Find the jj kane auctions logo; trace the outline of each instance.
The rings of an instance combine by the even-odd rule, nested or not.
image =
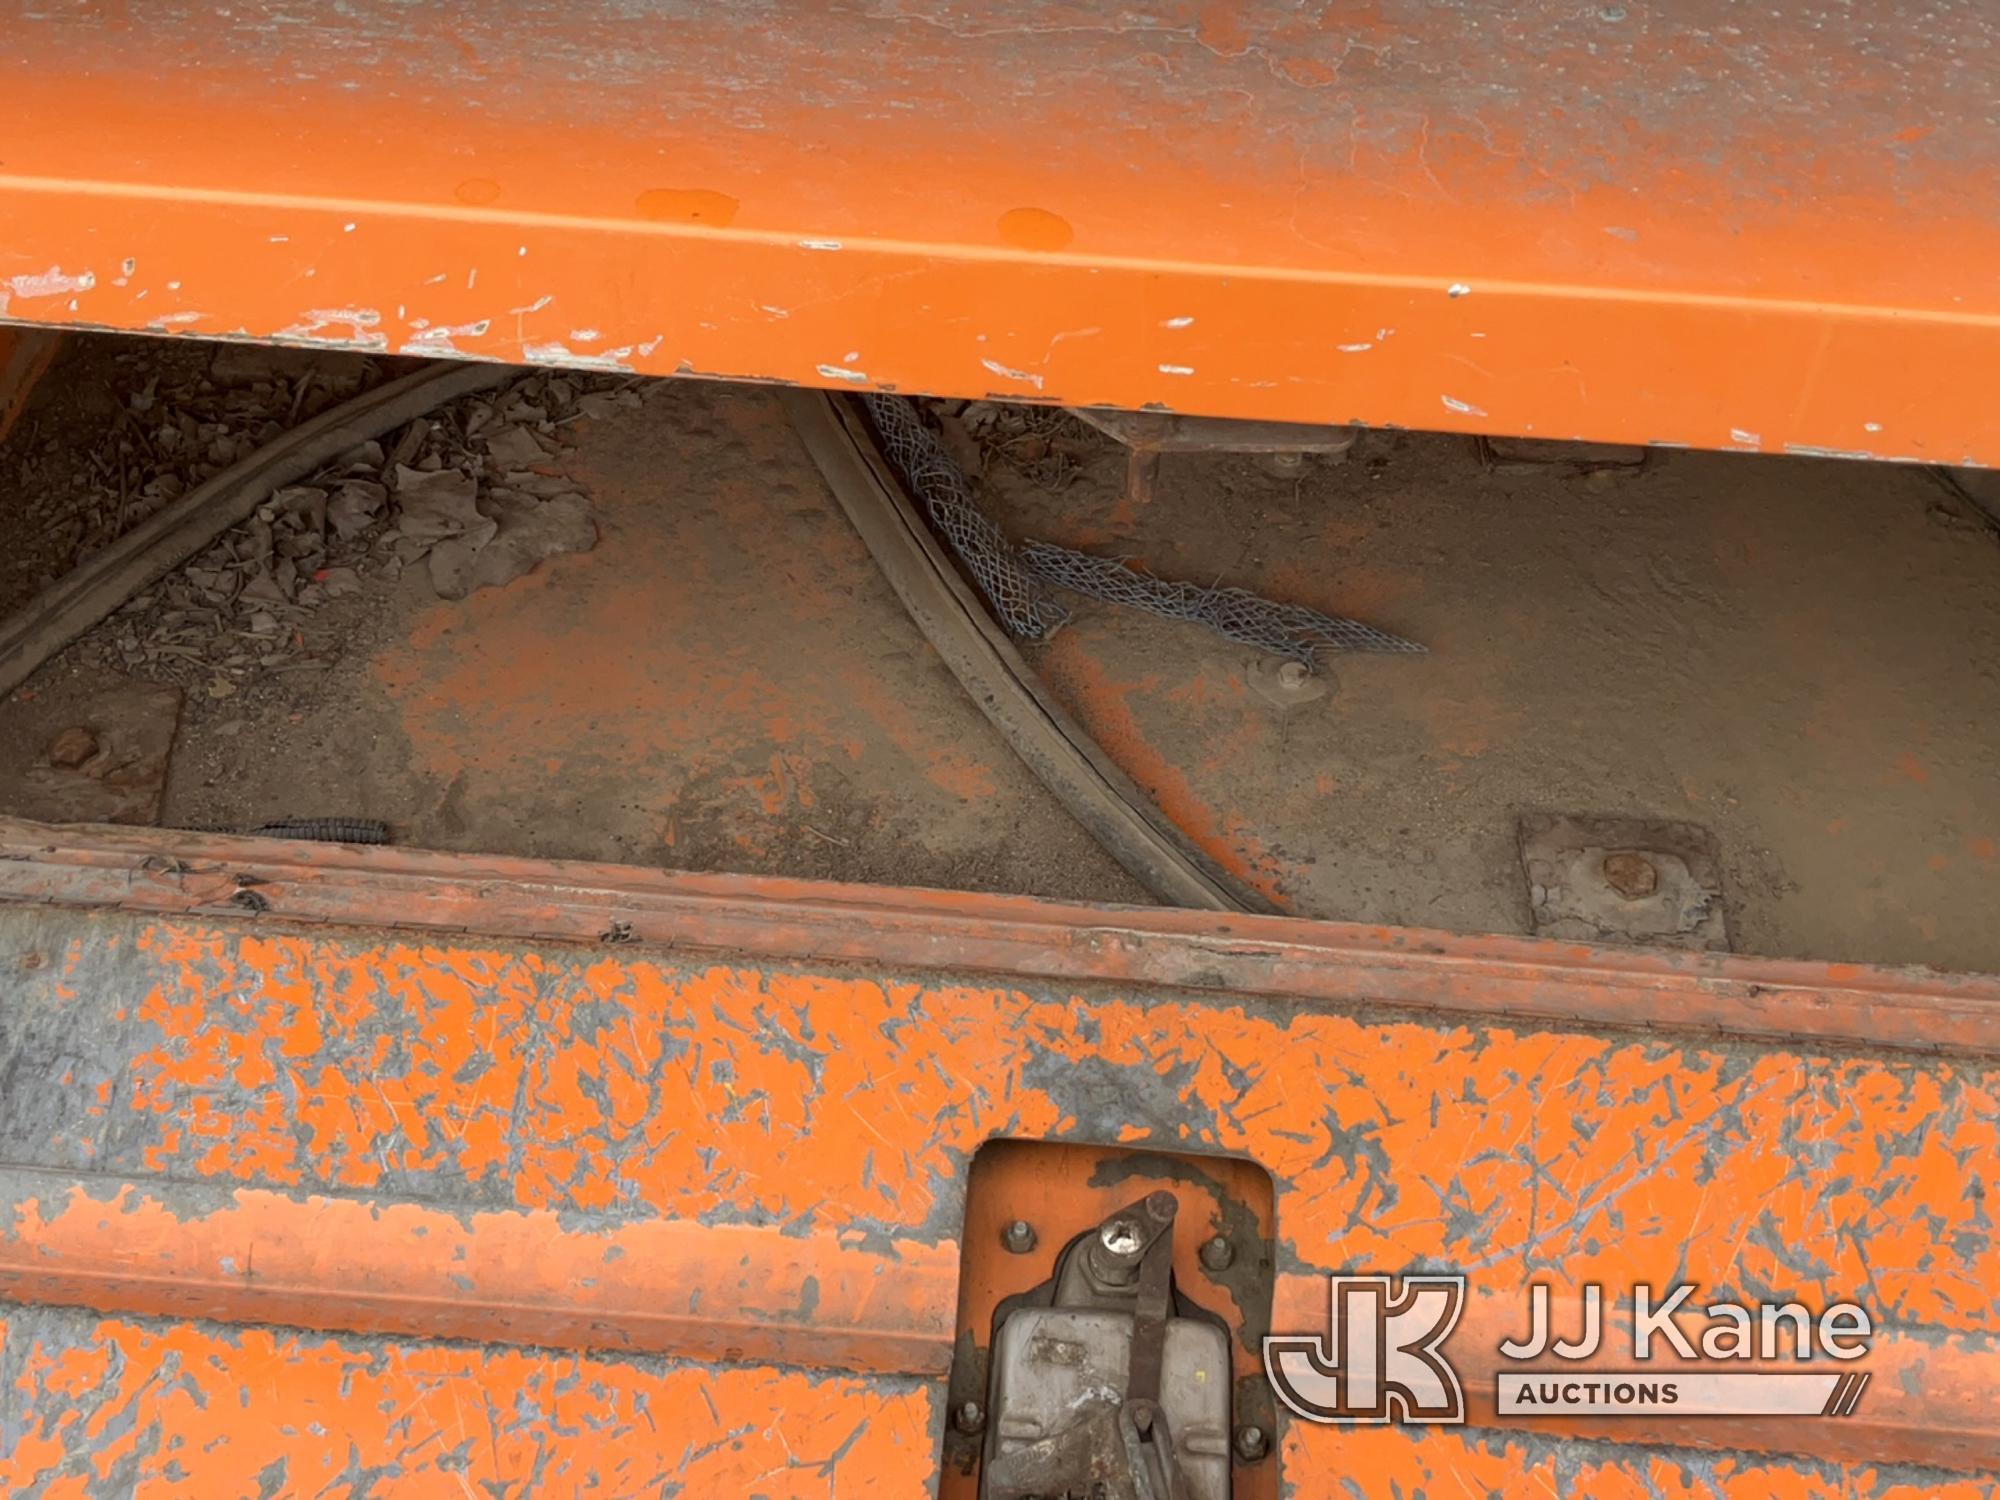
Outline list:
[[[1843,1364],[1865,1356],[1873,1330],[1868,1312],[1855,1303],[1833,1303],[1816,1313],[1799,1303],[1695,1303],[1697,1287],[1684,1284],[1659,1291],[1645,1285],[1631,1288],[1626,1316],[1632,1369],[1601,1369],[1597,1356],[1617,1357],[1606,1333],[1606,1297],[1597,1284],[1580,1288],[1574,1338],[1558,1337],[1549,1287],[1531,1287],[1526,1333],[1497,1346],[1495,1404],[1498,1415],[1850,1415],[1870,1380],[1866,1371],[1825,1368],[1823,1359]],[[1298,1416],[1317,1423],[1462,1423],[1466,1406],[1463,1385],[1445,1347],[1466,1306],[1467,1284],[1463,1276],[1332,1275],[1328,1332],[1272,1336],[1264,1341],[1265,1370],[1281,1401]],[[1563,1366],[1592,1360],[1588,1371]],[[1507,1369],[1531,1361],[1533,1369]]]

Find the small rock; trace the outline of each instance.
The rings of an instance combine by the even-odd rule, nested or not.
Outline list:
[[[547,461],[547,454],[523,427],[515,426],[504,429],[487,442],[486,449],[495,469],[502,471],[529,468]]]
[[[356,569],[349,567],[331,567],[322,570],[316,577],[318,583],[328,598],[337,598],[358,593],[361,587]]]
[[[412,464],[430,436],[431,428],[428,422],[418,419],[407,425],[398,436],[385,461],[388,467]]]
[[[359,535],[375,522],[387,501],[387,491],[384,486],[367,480],[345,480],[327,503],[326,520],[338,538],[346,540]]]
[[[46,755],[50,764],[63,769],[76,769],[94,757],[99,751],[99,741],[92,730],[80,725],[66,728],[57,734],[48,745]]]
[[[454,538],[435,545],[429,558],[433,585],[440,598],[459,599],[479,588],[500,587],[529,572],[541,561],[565,553],[588,551],[595,546],[598,535],[587,503],[580,496],[570,495],[544,502],[525,497],[514,499],[488,497],[497,527],[495,536],[477,545],[469,545],[466,539]]]
[[[1659,875],[1656,866],[1642,854],[1632,851],[1617,851],[1604,856],[1602,871],[1606,881],[1618,895],[1627,900],[1639,900],[1651,895],[1659,888]]]
[[[399,504],[398,526],[404,537],[424,543],[462,536],[474,550],[493,536],[496,523],[481,514],[476,506],[477,488],[475,480],[457,470],[420,471],[404,467],[397,470],[396,490]]]
[[[290,592],[278,571],[268,572],[259,572],[246,583],[237,598],[245,603],[282,604],[290,602]]]

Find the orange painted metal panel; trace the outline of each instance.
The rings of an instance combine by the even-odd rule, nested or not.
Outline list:
[[[914,1382],[553,1354],[539,1350],[425,1344],[99,1317],[66,1309],[0,1307],[0,1371],[22,1438],[0,1457],[0,1484],[54,1498],[100,1494],[201,1497],[259,1493],[386,1497],[449,1494],[655,1496],[659,1493],[800,1500],[852,1495],[914,1500],[936,1493],[930,1465],[940,1420],[933,1392]],[[1652,1453],[1534,1433],[1382,1430],[1295,1434],[1287,1470],[1295,1500],[1347,1500],[1354,1494],[1584,1495],[1642,1500],[1974,1500],[1996,1493],[1992,1479],[1833,1461],[1665,1450]]]
[[[1274,1178],[1278,1327],[1315,1327],[1331,1269],[1460,1267],[1473,1277],[1475,1303],[1454,1343],[1478,1425],[1462,1433],[1288,1431],[1285,1482],[1300,1496],[1481,1476],[1510,1492],[1549,1478],[1698,1495],[1971,1492],[2000,1464],[2000,1250],[1977,1192],[2000,1161],[1992,981],[1509,944],[1495,980],[1559,997],[1559,1018],[1496,1016],[1464,979],[1478,942],[1391,933],[1370,953],[1356,933],[1273,919],[1061,909],[1044,903],[698,877],[253,841],[0,827],[0,946],[10,967],[0,1021],[9,1085],[0,1141],[0,1294],[28,1304],[9,1329],[61,1302],[104,1313],[0,1349],[38,1433],[63,1420],[85,1379],[45,1371],[111,1368],[101,1400],[135,1402],[188,1466],[213,1421],[146,1388],[133,1340],[281,1341],[251,1410],[289,1429],[323,1397],[325,1360],[458,1362],[398,1442],[444,1442],[444,1389],[458,1397],[556,1357],[505,1349],[446,1353],[425,1338],[518,1341],[633,1359],[749,1361],[768,1424],[877,1434],[886,1391],[927,1393],[886,1424],[921,1452],[892,1454],[869,1493],[923,1493],[937,1458],[972,1154],[996,1136],[1250,1157]],[[1500,1428],[1490,1412],[1492,1346],[1517,1327],[1523,1284],[1683,1280],[1726,1294],[1862,1299],[1878,1318],[1867,1404],[1842,1422],[1638,1419]],[[1719,1035],[1696,1000],[1757,1008],[1765,992],[1807,997],[1818,987],[1860,998],[1840,1047]],[[1324,988],[1306,997],[1132,975],[1134,952],[1167,974],[1234,962],[1256,977],[1284,931],[1299,933]],[[594,1431],[533,1415],[527,1426],[556,1461],[588,1467]],[[1027,928],[1054,938],[1038,972],[972,976]],[[650,927],[634,942],[549,938],[622,909]],[[189,1364],[192,1390],[241,1402],[228,1354]],[[1941,1050],[1919,1024],[1941,1002],[1958,1007],[1972,1045]],[[199,1320],[328,1328],[326,1338],[226,1331]],[[780,1473],[770,1493],[807,1493],[816,1479]],[[1405,989],[1385,1006],[1375,987],[1399,965]],[[514,1472],[491,1455],[467,1459],[469,1474]],[[410,1409],[400,1373],[380,1399]],[[749,930],[760,891],[767,944]]]
[[[1065,982],[1085,978],[1289,1003],[1352,999],[1509,1022],[1584,1022],[1849,1045],[2000,1055],[2000,986],[1988,976],[1647,949],[1601,949],[1569,943],[1253,915],[1087,907],[1023,898],[474,855],[445,855],[387,847],[367,851],[171,831],[54,828],[0,817],[0,897],[165,913],[241,914],[245,881],[266,909],[293,921],[392,926],[418,933],[475,930],[592,942],[617,929],[638,942],[762,956],[927,966],[947,941],[952,968]]]
[[[1831,25],[1806,9],[1745,13],[1727,0],[1480,6],[1421,0],[1304,9],[1272,0],[1172,0],[1138,18],[1071,3],[721,6],[353,4],[318,12],[253,0],[229,10],[10,7],[0,72],[2,317],[470,356],[1257,417],[1976,463],[2000,463],[2000,419],[1976,377],[2000,348],[2000,126],[1982,105],[2000,61],[2000,19],[1981,0],[1885,0]]]
[[[432,1497],[440,1495],[779,1496],[920,1495],[928,1488],[936,1416],[933,1393],[918,1381],[364,1339],[111,1319],[57,1309],[0,1307],[0,1384],[9,1443],[0,1449],[0,1489],[11,1496],[188,1496]]]

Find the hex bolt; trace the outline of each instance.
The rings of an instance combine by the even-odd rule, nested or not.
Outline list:
[[[1026,1220],[1016,1219],[1006,1225],[1001,1234],[1002,1245],[1010,1254],[1023,1255],[1033,1252],[1038,1243],[1038,1235],[1033,1226]]]
[[[1154,1408],[1150,1402],[1134,1402],[1131,1409],[1133,1425],[1136,1431],[1142,1434],[1149,1433],[1154,1425]]]
[[[957,1406],[953,1414],[953,1425],[961,1434],[972,1435],[981,1431],[985,1425],[986,1417],[984,1409],[978,1402],[968,1400]]]
[[[1219,1273],[1227,1270],[1233,1264],[1234,1250],[1228,1239],[1221,1235],[1214,1235],[1202,1244],[1198,1253],[1201,1265],[1210,1273]]]
[[[1245,1424],[1236,1429],[1233,1436],[1233,1449],[1238,1459],[1245,1463],[1254,1463],[1263,1459],[1269,1451],[1269,1436],[1262,1427],[1252,1424]]]

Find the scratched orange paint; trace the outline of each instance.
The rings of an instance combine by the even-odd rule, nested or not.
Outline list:
[[[114,1470],[127,1477],[117,1493],[199,1497],[256,1492],[260,1478],[276,1473],[284,1492],[344,1498],[457,1493],[653,1495],[661,1492],[784,1499],[862,1494],[909,1500],[934,1494],[935,1398],[928,1387],[905,1382],[481,1348],[96,1319],[85,1313],[0,1314],[0,1360],[19,1372],[11,1386],[22,1436],[0,1459],[0,1487],[58,1497],[108,1493],[101,1480]],[[1874,1465],[1667,1450],[1649,1453],[1520,1433],[1398,1429],[1292,1430],[1284,1468],[1296,1500],[1345,1500],[1354,1494],[1588,1495],[1613,1500],[1964,1500],[1995,1494],[1991,1478],[1899,1474]]]
[[[829,1310],[943,1348],[954,1315],[948,1271],[969,1155],[993,1135],[1113,1139],[1249,1155],[1276,1177],[1282,1322],[1312,1327],[1329,1268],[1439,1264],[1467,1269],[1496,1300],[1523,1283],[1699,1279],[1718,1295],[1771,1286],[1812,1301],[1862,1295],[1884,1324],[1887,1354],[1877,1405],[1923,1444],[1927,1415],[1958,1442],[1986,1437],[2000,1257],[1967,1174],[2000,1158],[1995,1072],[1983,1059],[1844,1055],[1532,1026],[1135,992],[1121,985],[1023,987],[806,964],[750,966],[648,951],[310,934],[210,922],[75,917],[93,933],[141,932],[106,985],[96,942],[68,942],[44,992],[81,1039],[138,993],[108,1112],[73,1121],[51,1151],[101,1144],[100,1171],[164,1193],[176,1182],[281,1189],[272,1224],[301,1193],[342,1190],[387,1215],[370,1255],[428,1216],[476,1207],[508,1227],[439,1242],[486,1253],[470,1301],[526,1286],[509,1257],[548,1256],[546,1292],[620,1316],[618,1258],[579,1259],[605,1230],[581,1225],[562,1249],[532,1212],[617,1214],[609,1223],[789,1225],[881,1263],[880,1290],[828,1287]],[[1299,1434],[1301,1494],[1335,1493],[1325,1475],[1438,1487],[1455,1475],[1511,1493],[1581,1472],[1588,1493],[1651,1480],[1668,1492],[1751,1498],[1793,1473],[1801,1495],[1893,1493],[1902,1480],[1853,1462],[1880,1434],[1864,1425],[1813,1436],[1837,1472],[1710,1453],[1663,1460],[1634,1425],[1621,1445],[1555,1455],[1489,1430],[1450,1436]],[[130,1391],[168,1340],[281,1338],[258,1330],[224,1337],[187,1323],[157,1332],[116,1322],[35,1358],[34,1388]],[[90,1244],[95,1202],[27,1200],[0,1233],[13,1275]],[[265,1409],[291,1411],[329,1381],[377,1380],[381,1357],[354,1367],[339,1339],[288,1338]],[[381,1399],[404,1407],[412,1391],[536,1381],[553,1356],[503,1350],[414,1388],[394,1356]],[[803,1294],[806,1259],[757,1278],[754,1297],[719,1280],[705,1314],[753,1322]],[[743,1403],[789,1424],[795,1410],[866,1410],[872,1383],[836,1403],[765,1368]],[[928,1407],[908,1450],[879,1457],[883,1494],[930,1468]],[[168,1435],[210,1434],[214,1419],[170,1389],[152,1395]],[[228,1393],[239,1378],[235,1355],[202,1353],[201,1390]],[[135,1238],[172,1244],[167,1215],[126,1199]],[[883,1234],[932,1250],[919,1275],[898,1275]],[[53,1440],[43,1426],[15,1462],[46,1464]],[[115,1382],[92,1379],[107,1346],[126,1359]],[[292,1462],[317,1463],[324,1446],[298,1438]],[[1923,1360],[1960,1378],[1926,1389]],[[433,1444],[446,1419],[432,1411],[416,1439]],[[461,1354],[434,1346],[406,1356],[449,1363]],[[363,1445],[388,1441],[357,1417]],[[936,1369],[915,1343],[900,1357]],[[646,1367],[606,1361],[634,1382]],[[0,1358],[26,1359],[15,1333]]]
[[[813,1497],[922,1494],[931,1470],[934,1395],[921,1383],[447,1345],[379,1343],[254,1328],[226,1331],[191,1323],[159,1325],[0,1309],[0,1356],[19,1368],[10,1395],[24,1434],[0,1459],[0,1491],[62,1497],[115,1493],[197,1497],[252,1495],[274,1475],[278,1493],[331,1499],[497,1493]]]
[[[812,8],[809,25],[753,28],[729,9],[666,17],[594,2],[502,22],[432,2],[300,23],[264,1],[207,28],[176,12],[103,25],[97,11],[23,13],[0,74],[10,235],[0,278],[71,277],[11,305],[9,317],[679,371],[1255,416],[1729,446],[1736,438],[1947,461],[2000,456],[2000,429],[1967,372],[1993,363],[1996,149],[1990,118],[1934,77],[1984,64],[1994,24],[1978,5],[1940,28],[1914,3],[1871,6],[1860,45],[1789,10],[1761,16],[1756,48],[1736,44],[1725,0],[1588,11],[1546,0],[1495,16],[1406,4],[1309,11],[1291,5],[1174,0],[1136,30],[1069,3],[1037,3],[1005,27],[908,24],[864,8]],[[981,98],[964,77],[1027,79]]]
[[[928,1221],[939,1188],[983,1139],[1076,1129],[1076,1101],[1023,1080],[1052,1060],[1157,1079],[1095,1129],[1139,1128],[1166,1139],[1252,1156],[1284,1182],[1279,1221],[1308,1265],[1459,1263],[1514,1284],[1545,1273],[1573,1282],[1682,1274],[1718,1286],[1771,1285],[1834,1300],[1864,1285],[1882,1315],[1939,1329],[2000,1329],[2000,1253],[1964,1183],[1967,1162],[2000,1162],[2000,1089],[1992,1072],[1956,1064],[1721,1049],[1566,1032],[1380,1021],[1307,1011],[1286,1018],[1213,1005],[1037,997],[1014,990],[474,948],[366,945],[157,923],[141,942],[158,980],[139,1011],[163,1039],[132,1059],[129,1107],[181,1132],[178,1148],[149,1164],[242,1181],[374,1188],[392,1157],[415,1185],[428,1173],[499,1184],[523,1208],[638,1206],[663,1214],[812,1214],[818,1224]],[[586,1002],[609,1023],[579,1023]]]
[[[1997,1492],[1992,1479],[1929,1474],[1913,1480],[1864,1463],[1777,1462],[1748,1455],[1709,1456],[1669,1451],[1645,1458],[1619,1452],[1607,1445],[1561,1443],[1537,1434],[1471,1434],[1404,1428],[1365,1430],[1335,1428],[1292,1435],[1294,1500],[1351,1500],[1357,1485],[1364,1496],[1586,1496],[1593,1500],[1984,1500]]]
[[[1771,12],[1746,51],[1724,0],[1579,14],[1549,0],[1494,19],[1400,3],[1313,13],[1279,3],[1169,4],[1138,31],[1047,0],[1004,29],[909,25],[867,10],[812,9],[809,27],[756,30],[729,10],[668,18],[590,3],[503,24],[441,5],[357,6],[333,22],[299,22],[262,0],[220,25],[111,26],[95,10],[25,15],[0,73],[10,237],[0,279],[25,278],[8,317],[630,368],[1254,416],[1728,446],[1798,447],[1994,463],[2000,429],[1964,372],[1992,365],[1993,294],[1961,268],[1996,263],[1994,131],[1980,109],[1925,79],[1982,66],[1995,32],[1979,6],[1940,29],[1914,3],[1874,6],[1860,47],[1791,12]],[[965,76],[1027,78],[1030,87],[968,97]],[[1731,83],[1690,97],[1685,78]]]

